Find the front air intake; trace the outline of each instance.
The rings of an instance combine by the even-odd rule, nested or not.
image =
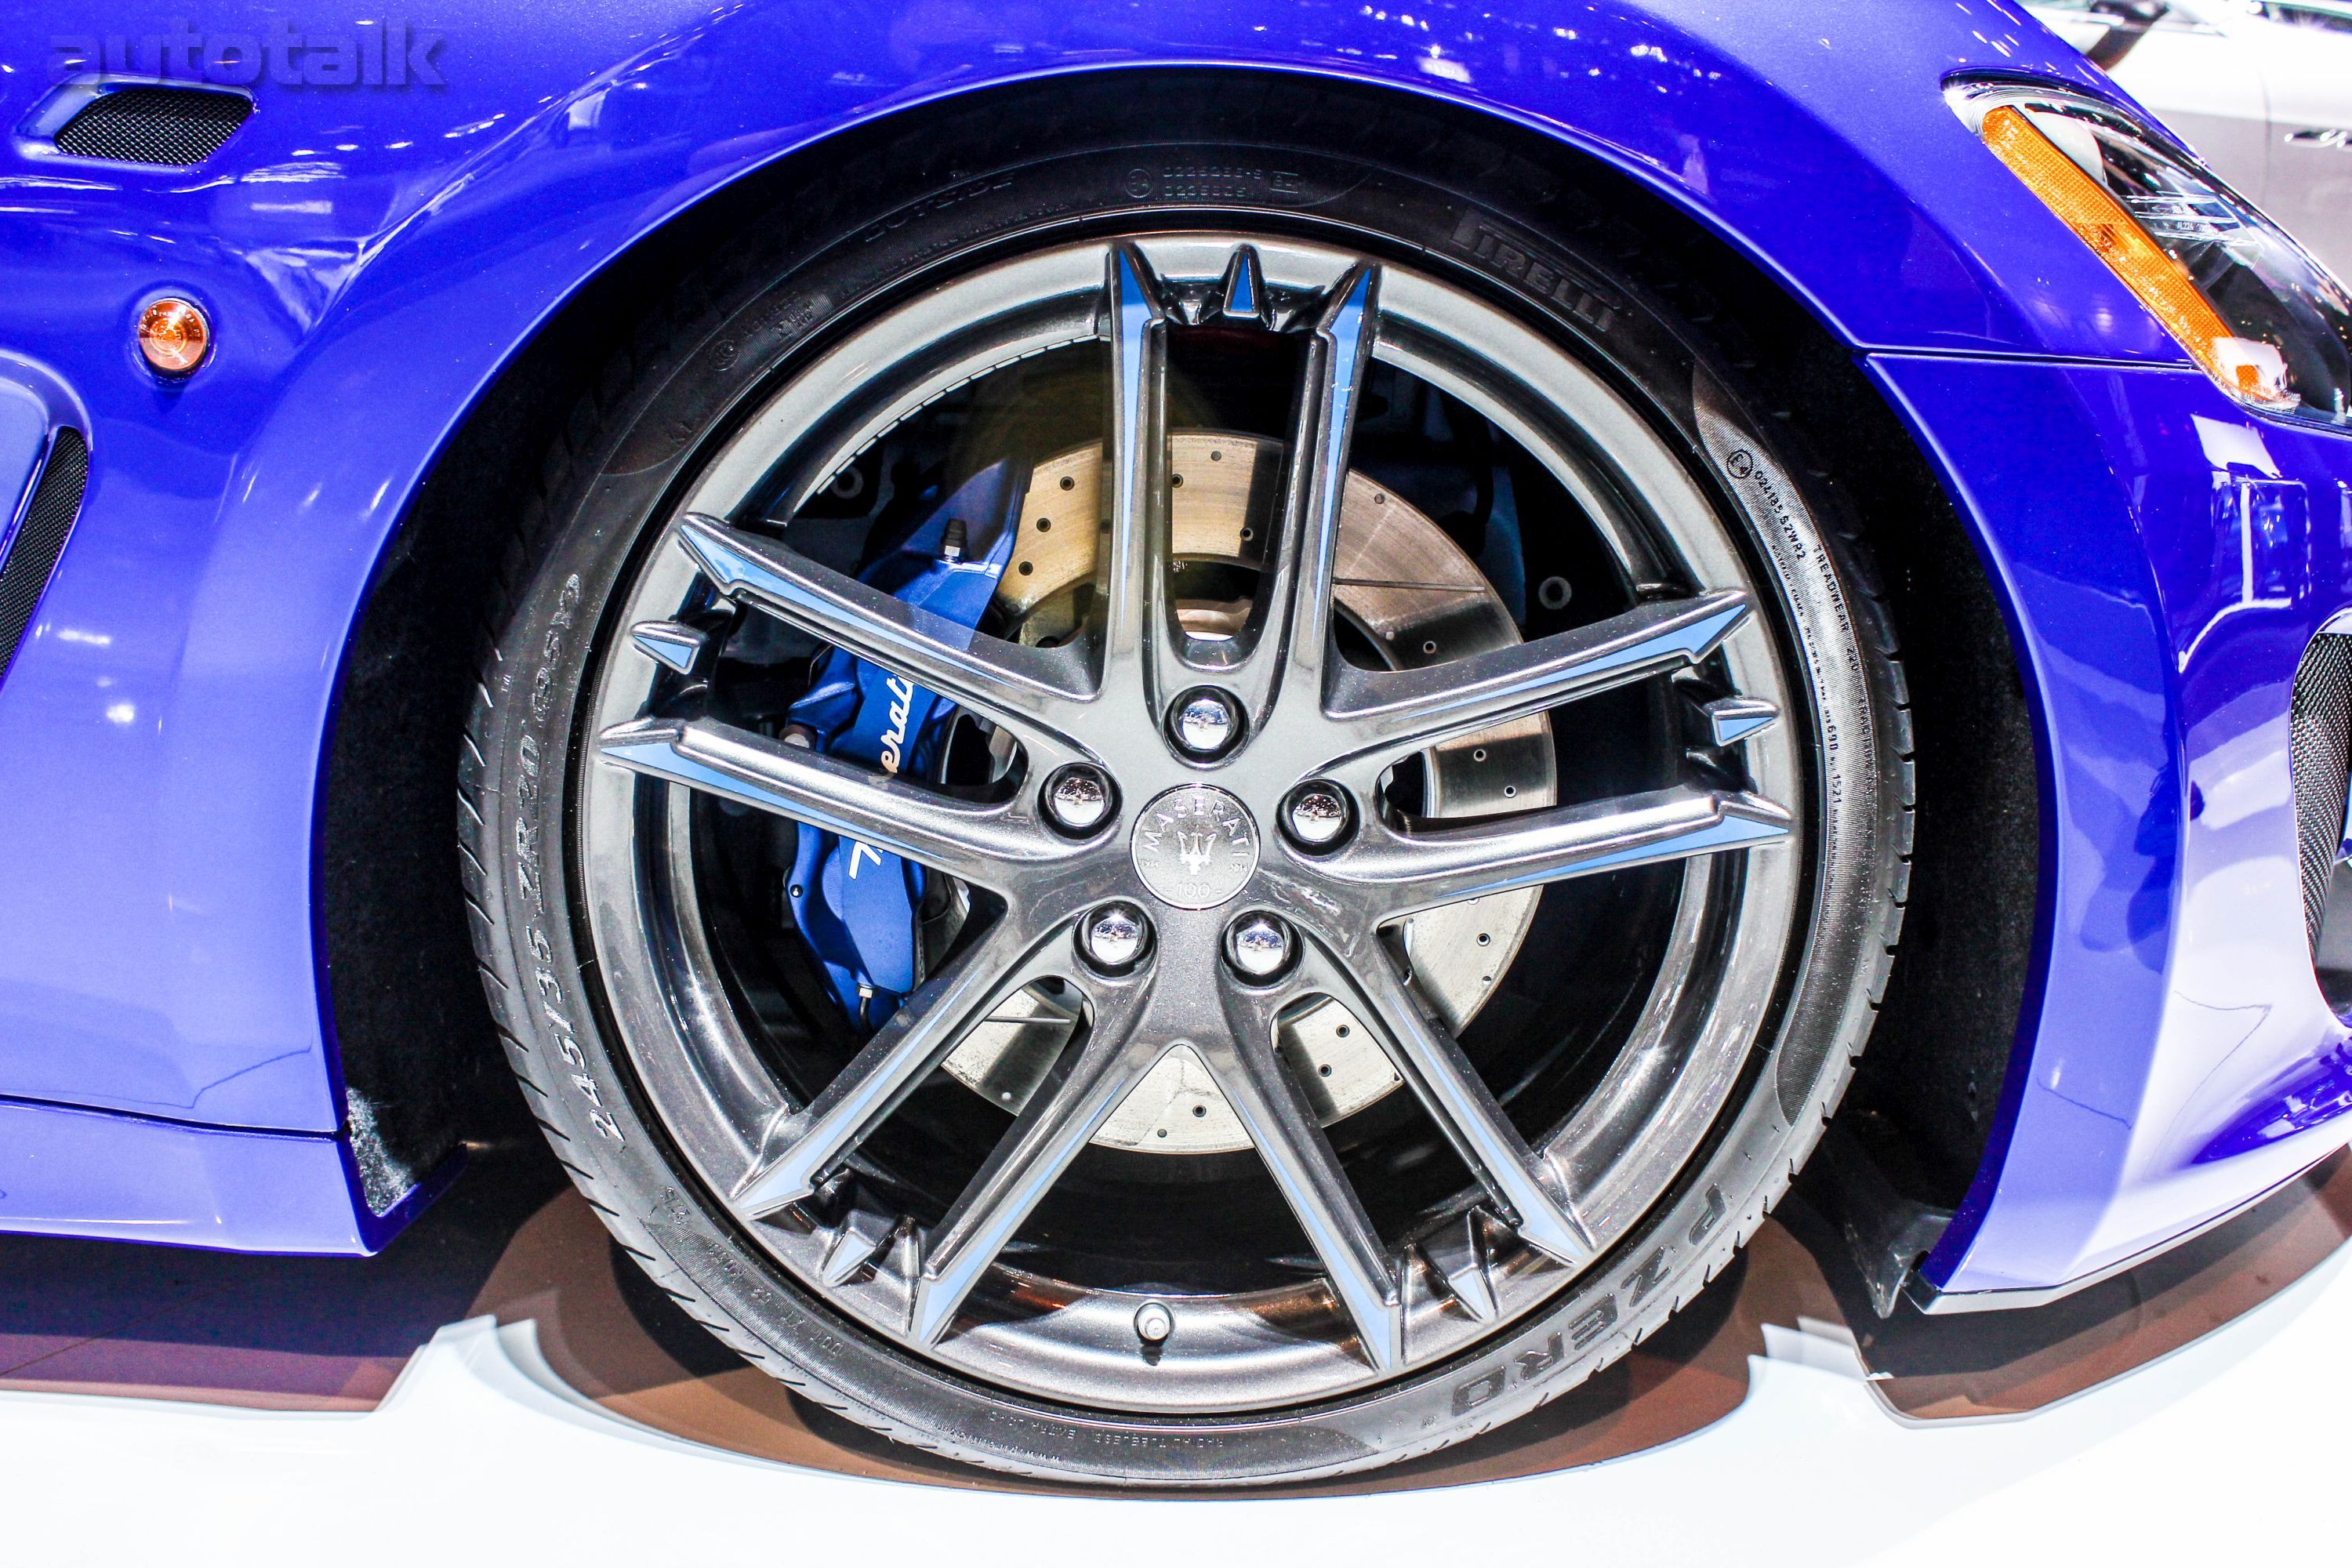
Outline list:
[[[2297,824],[2300,879],[2306,932],[2320,988],[2339,1014],[2352,1012],[2352,862],[2346,861],[2347,783],[2352,774],[2352,636],[2327,633],[2313,637],[2298,666],[2291,703],[2291,775]]]
[[[66,427],[57,432],[38,483],[0,566],[0,680],[4,680],[64,548],[81,505],[88,474],[88,458],[82,436]]]
[[[106,93],[92,100],[58,131],[52,142],[59,152],[71,156],[165,166],[194,165],[216,151],[253,111],[252,100],[235,93],[168,87],[141,87]]]

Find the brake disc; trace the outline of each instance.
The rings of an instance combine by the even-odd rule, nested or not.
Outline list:
[[[1354,470],[1346,479],[1336,567],[1338,609],[1393,668],[1442,664],[1522,640],[1507,607],[1475,564],[1429,517]],[[1055,644],[1076,630],[1097,571],[1098,540],[1108,529],[1098,444],[1050,457],[1033,469],[1010,562],[999,581],[994,605],[1022,642]],[[1281,484],[1286,444],[1241,434],[1192,431],[1171,437],[1171,525],[1179,566],[1257,568]],[[1402,923],[1403,951],[1421,991],[1456,1032],[1482,1008],[1524,939],[1540,893],[1528,889],[1428,910]],[[1549,718],[1538,713],[1424,752],[1424,816],[1467,818],[1556,804],[1556,774]],[[1094,1137],[1094,1143],[1139,1152],[1194,1154],[1245,1150],[1252,1142],[1196,1056],[1181,1044],[1145,1078]],[[1019,994],[970,1035],[943,1065],[957,1079],[1016,1114],[1044,1079],[1080,1020],[1060,997],[1034,988]],[[1316,1113],[1327,1126],[1373,1103],[1402,1081],[1371,1033],[1338,1002],[1326,1001],[1285,1022],[1280,1045]],[[1179,616],[1196,637],[1233,634],[1248,606],[1226,598],[1185,598],[1180,580]]]

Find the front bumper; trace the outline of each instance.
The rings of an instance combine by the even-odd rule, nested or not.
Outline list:
[[[1868,368],[1937,467],[2003,598],[2041,746],[2043,873],[2036,958],[2000,1110],[1974,1187],[1920,1272],[1940,1310],[2032,1303],[2097,1279],[2248,1204],[2346,1142],[2347,1030],[2321,996],[2305,934],[2289,750],[2290,692],[2311,635],[2352,600],[2352,438],[2249,416],[2199,373],[1882,354]]]

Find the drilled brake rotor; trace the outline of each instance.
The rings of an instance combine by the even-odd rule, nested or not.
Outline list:
[[[1359,472],[1345,482],[1337,559],[1339,609],[1391,668],[1442,664],[1522,640],[1508,609],[1474,562],[1423,513]],[[1055,642],[1077,629],[1108,524],[1100,446],[1087,445],[1045,459],[1031,474],[1018,536],[994,604],[1022,642]],[[1179,565],[1257,567],[1284,464],[1284,443],[1234,433],[1192,432],[1171,437],[1171,524]],[[1515,955],[1533,916],[1540,889],[1521,889],[1427,910],[1402,923],[1404,947],[1421,990],[1455,1032],[1479,1011]],[[1554,805],[1558,791],[1549,720],[1539,713],[1424,752],[1424,816],[1460,818]],[[1097,1144],[1139,1152],[1197,1154],[1249,1149],[1252,1142],[1197,1056],[1179,1046],[1136,1087],[1092,1140]],[[945,1060],[950,1074],[1014,1113],[1046,1077],[1076,1022],[1076,1011],[1055,994],[1034,988],[1016,994]],[[1279,1043],[1318,1117],[1328,1125],[1372,1104],[1402,1081],[1370,1031],[1340,1004],[1327,1000],[1284,1022]],[[1194,637],[1230,635],[1245,616],[1247,602],[1186,597],[1178,613]]]

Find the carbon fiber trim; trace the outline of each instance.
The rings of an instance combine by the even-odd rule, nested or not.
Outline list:
[[[53,141],[58,151],[73,156],[167,166],[190,166],[215,153],[252,112],[252,102],[239,94],[176,88],[130,88],[93,99],[58,132]]]
[[[2291,713],[2291,765],[2297,822],[2300,877],[2308,940],[2316,954],[2330,879],[2345,829],[2348,766],[2352,766],[2352,636],[2325,635],[2314,637],[2300,663],[2293,691]]]
[[[0,566],[0,680],[4,680],[64,548],[80,508],[89,469],[83,436],[69,427],[57,431],[45,467],[24,519]]]

